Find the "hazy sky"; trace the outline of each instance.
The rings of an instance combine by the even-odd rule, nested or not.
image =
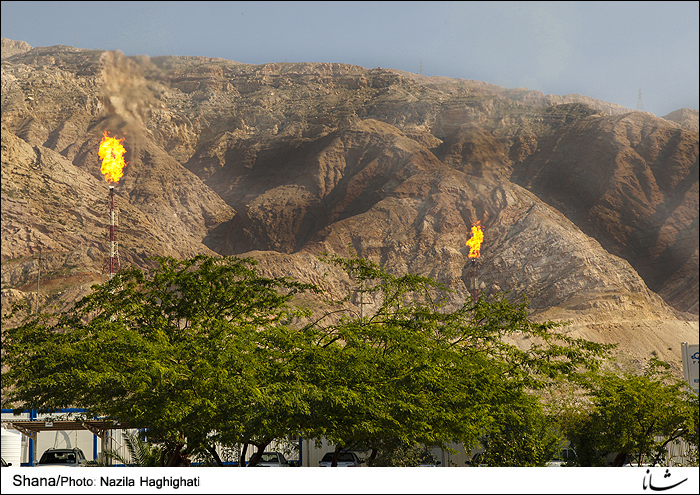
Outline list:
[[[356,64],[367,68],[384,67],[419,73],[478,80],[509,88],[524,87],[550,94],[576,93],[637,109],[640,88],[644,108],[660,117],[682,107],[699,109],[699,16],[699,2],[412,2],[148,2],[63,2],[2,1],[1,37],[26,41],[32,46],[73,45],[93,49],[120,50],[127,55],[193,55],[217,57],[253,64],[276,62],[332,62]]]

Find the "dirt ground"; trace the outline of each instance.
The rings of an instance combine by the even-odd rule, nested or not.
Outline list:
[[[612,353],[617,359],[617,367],[627,371],[638,370],[642,368],[647,359],[651,357],[653,350],[657,352],[658,358],[669,363],[675,375],[682,379],[681,343],[698,344],[699,322],[667,319],[640,319],[638,320],[615,320],[602,323],[575,323],[567,327],[567,333],[573,337],[581,337],[598,343],[619,344],[618,348]]]

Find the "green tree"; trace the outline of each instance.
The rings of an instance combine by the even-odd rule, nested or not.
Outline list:
[[[317,384],[310,381],[304,368],[303,357],[308,355],[313,344],[308,335],[298,329],[281,325],[259,328],[245,336],[249,350],[242,356],[244,360],[238,378],[222,380],[220,390],[225,399],[220,402],[213,420],[220,426],[216,439],[224,444],[241,443],[243,447],[238,465],[244,467],[248,444],[256,448],[247,465],[252,466],[257,464],[266,448],[273,440],[283,438],[290,434],[302,434],[313,430],[316,412],[310,404],[311,399],[320,393]]]
[[[613,465],[619,465],[629,455],[634,456],[638,463],[664,463],[667,444],[681,437],[697,448],[698,442],[698,397],[689,391],[685,382],[674,377],[669,370],[670,366],[653,356],[649,361],[643,375],[628,374],[618,375],[611,372],[606,372],[593,381],[588,392],[591,400],[591,405],[568,414],[563,422],[564,430],[576,452],[576,464],[584,466],[599,466],[605,464],[605,457],[613,453],[619,453]]]
[[[334,324],[324,327],[319,333],[323,358],[309,367],[314,382],[327,392],[319,395],[315,406],[327,423],[319,423],[319,432],[337,445],[336,453],[361,446],[377,449],[388,443],[436,445],[444,448],[455,439],[470,449],[484,433],[496,431],[501,421],[519,407],[527,392],[545,387],[557,380],[577,377],[581,368],[594,369],[610,348],[555,332],[558,325],[551,322],[536,323],[529,320],[526,300],[514,306],[501,294],[487,302],[484,298],[468,303],[453,311],[444,311],[448,290],[433,279],[416,275],[393,276],[371,261],[354,257],[325,256],[327,262],[343,268],[356,283],[364,302],[372,301],[372,312],[349,310]],[[532,343],[526,350],[505,342],[504,337],[529,336]],[[351,301],[352,292],[342,302]]]
[[[325,437],[338,446],[335,452],[365,446],[387,454],[387,444],[445,446],[454,440],[471,448],[483,435],[496,432],[530,393],[561,379],[577,379],[581,368],[595,368],[608,347],[564,335],[553,322],[535,323],[528,319],[527,301],[512,305],[502,294],[487,302],[483,297],[450,311],[444,309],[450,291],[433,279],[412,274],[395,277],[375,263],[355,257],[325,256],[326,261],[345,270],[357,283],[364,302],[372,302],[372,311],[349,304],[352,294],[313,320],[310,312],[291,307],[292,297],[318,288],[285,278],[266,278],[257,274],[251,259],[198,256],[186,261],[157,257],[158,266],[152,270],[126,269],[76,303],[74,308],[56,315],[30,315],[22,324],[3,331],[3,363],[10,367],[2,374],[3,406],[49,412],[71,406],[86,407],[87,415],[116,419],[137,428],[147,428],[150,440],[164,447],[161,465],[187,465],[192,455],[209,455],[220,463],[213,444],[234,445],[255,446],[254,465],[269,442],[295,432],[314,439]],[[506,342],[506,337],[527,336],[531,343],[525,350]]]
[[[158,257],[158,268],[147,271],[132,268],[120,271],[109,283],[94,287],[94,292],[77,302],[74,308],[57,315],[30,315],[23,324],[3,331],[4,363],[10,366],[2,375],[2,388],[8,393],[2,407],[31,408],[48,412],[75,405],[86,408],[88,416],[112,417],[135,427],[148,428],[149,439],[168,447],[163,465],[187,465],[190,455],[208,452],[217,459],[212,443],[249,440],[256,435],[278,435],[282,427],[297,428],[293,420],[306,418],[288,398],[296,389],[294,383],[285,389],[284,359],[278,360],[293,343],[293,333],[285,331],[290,320],[307,314],[286,304],[295,294],[313,288],[284,278],[263,278],[253,270],[254,260],[200,256],[185,261]],[[262,414],[277,414],[272,421]],[[279,401],[285,402],[285,408],[276,407]],[[268,376],[273,367],[277,374]]]
[[[484,449],[480,462],[492,466],[511,467],[528,467],[543,466],[559,452],[563,444],[562,437],[554,427],[552,419],[546,415],[540,402],[537,397],[524,392],[513,408],[509,409],[504,416],[497,419],[495,427],[481,438],[480,442]]]

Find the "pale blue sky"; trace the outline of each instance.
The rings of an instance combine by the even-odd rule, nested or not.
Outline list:
[[[2,1],[1,37],[25,41],[33,46],[75,45],[91,49],[121,50],[127,55],[195,55],[225,58],[251,64],[278,62],[334,62],[399,69],[416,73],[435,75],[478,80],[510,88],[525,87],[548,94],[577,93],[636,109],[640,88],[645,109],[661,117],[681,107],[699,109],[700,2],[292,2],[69,2]]]

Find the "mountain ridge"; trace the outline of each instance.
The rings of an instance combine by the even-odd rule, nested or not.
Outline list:
[[[485,296],[500,291],[529,298],[534,317],[573,321],[568,331],[603,341],[626,342],[622,353],[633,363],[654,350],[678,366],[678,339],[696,340],[698,307],[698,177],[697,112],[680,110],[663,119],[578,95],[548,95],[521,88],[509,90],[485,83],[341,64],[287,63],[253,65],[205,57],[126,57],[119,53],[58,46],[15,51],[6,57],[6,47],[20,46],[3,40],[2,89],[2,259],[3,313],[12,299],[35,296],[39,252],[42,256],[42,303],[65,307],[99,278],[105,242],[107,185],[99,173],[97,146],[104,130],[124,135],[128,163],[124,178],[114,189],[122,209],[120,251],[123,263],[149,267],[149,255],[190,256],[196,253],[255,256],[265,273],[323,282],[319,252],[349,255],[348,246],[399,274],[408,271],[437,278],[454,291],[454,305],[468,298],[469,274],[466,243],[471,225],[479,220],[486,231],[479,271],[479,289]],[[350,283],[335,272],[330,278],[339,288]]]

